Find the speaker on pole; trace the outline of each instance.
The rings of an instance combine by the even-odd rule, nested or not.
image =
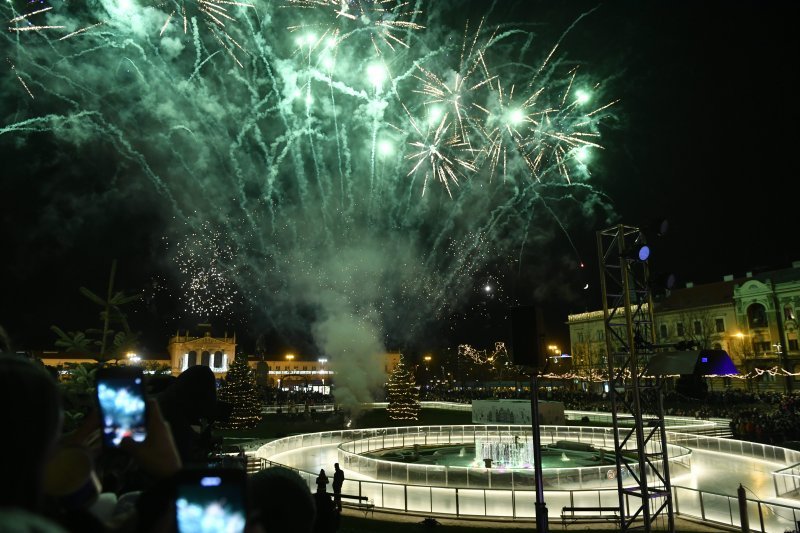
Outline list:
[[[514,365],[530,367],[544,371],[547,361],[547,355],[543,347],[544,328],[541,310],[533,306],[519,306],[510,308],[512,341],[511,352]]]

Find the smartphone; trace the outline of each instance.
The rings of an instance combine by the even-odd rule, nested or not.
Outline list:
[[[246,502],[246,472],[242,469],[208,468],[183,470],[178,476],[175,503],[175,516],[178,533],[223,533],[242,533],[245,529],[247,515]]]
[[[133,367],[104,367],[97,370],[96,378],[96,394],[101,420],[104,445],[113,448],[119,447],[122,440],[128,436],[136,442],[143,442],[147,436],[147,411],[142,369]]]

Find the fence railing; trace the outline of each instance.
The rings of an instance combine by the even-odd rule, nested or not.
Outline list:
[[[477,466],[408,463],[381,459],[367,454],[383,450],[419,446],[462,446],[460,455],[466,455],[466,447],[484,442],[503,443],[513,446],[526,442],[531,447],[530,431],[518,426],[456,426],[458,427],[428,428],[425,432],[390,434],[377,430],[375,435],[347,441],[339,445],[338,460],[351,470],[375,479],[424,485],[469,488],[499,488],[529,490],[536,486],[532,469],[485,468],[479,456]],[[615,465],[612,454],[606,455],[611,461],[595,465],[579,465],[580,460],[589,460],[572,451],[566,451],[567,457],[559,457],[562,466],[545,468],[543,480],[546,485],[568,488],[596,488],[606,486],[617,486]],[[544,426],[542,444],[553,444],[565,440],[608,447],[612,428],[597,428],[562,426]],[[691,451],[684,447],[668,444],[671,470],[676,473],[688,472],[691,464]],[[631,464],[631,469],[638,474],[638,464]],[[443,459],[445,450],[440,450],[439,455]],[[627,469],[623,469],[623,474],[628,475]]]
[[[482,488],[441,487],[346,479],[341,492],[365,497],[376,509],[399,510],[412,513],[446,515],[468,518],[480,517],[503,519],[535,519],[535,490],[517,490]],[[673,505],[676,515],[739,528],[741,521],[737,497],[680,486],[673,486]],[[765,533],[780,532],[794,529],[800,519],[800,508],[748,498],[746,504],[751,531]],[[615,507],[619,505],[617,489],[573,489],[569,490],[545,490],[544,496],[551,520],[558,520],[562,507]],[[316,490],[316,474],[294,469],[312,490]],[[273,466],[285,466],[265,459],[261,459],[262,468]],[[626,513],[631,511],[629,504]]]
[[[439,484],[426,473],[424,482],[405,471],[405,478],[392,477],[390,481],[345,480],[344,492],[367,497],[375,507],[412,512],[462,516],[477,516],[518,519],[534,518],[534,487],[514,478],[514,489],[499,486],[487,479],[483,486],[447,486],[447,482]],[[452,442],[461,438],[520,431],[520,426],[457,426],[404,427],[337,431],[292,436],[267,443],[256,452],[264,466],[274,464],[268,458],[297,448],[330,445],[346,445],[348,453],[356,453],[359,446],[371,447],[387,438],[392,444],[409,445],[424,443]],[[774,472],[768,464],[753,462],[754,468],[773,477],[778,495],[794,490],[800,482],[800,452],[769,445],[693,434],[667,431],[668,444],[794,465]],[[740,525],[738,499],[733,496],[681,486],[672,486],[676,514],[735,527]],[[795,529],[800,519],[800,506],[748,498],[747,506],[751,530],[765,533]],[[545,490],[545,500],[553,516],[565,506],[610,507],[619,505],[616,488],[576,488]],[[546,444],[567,438],[609,446],[613,444],[613,429],[567,426],[544,426],[542,430],[542,443]],[[313,490],[317,474],[295,468]]]
[[[262,406],[261,414],[275,414],[279,413],[286,414],[312,412],[333,412],[336,406],[332,403],[327,403],[325,404],[317,404],[313,405],[297,404],[267,405]]]
[[[667,442],[691,448],[752,457],[772,462],[782,463],[786,465],[800,463],[800,451],[759,443],[687,433],[667,431]]]

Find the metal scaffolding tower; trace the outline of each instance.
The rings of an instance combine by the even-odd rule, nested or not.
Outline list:
[[[645,377],[645,370],[655,344],[652,297],[648,281],[649,276],[647,260],[642,260],[636,253],[646,244],[644,234],[636,227],[619,225],[596,233],[600,268],[609,381],[616,464],[616,477],[618,484],[621,531],[637,530],[652,531],[653,524],[660,524],[660,528],[674,533],[674,518],[663,407],[663,379]]]

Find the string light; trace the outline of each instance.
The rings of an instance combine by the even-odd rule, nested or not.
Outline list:
[[[390,418],[394,420],[417,420],[421,409],[421,405],[419,401],[419,392],[415,383],[414,377],[410,371],[406,368],[404,360],[401,354],[400,360],[393,370],[387,385],[388,393],[388,401],[387,412]]]

